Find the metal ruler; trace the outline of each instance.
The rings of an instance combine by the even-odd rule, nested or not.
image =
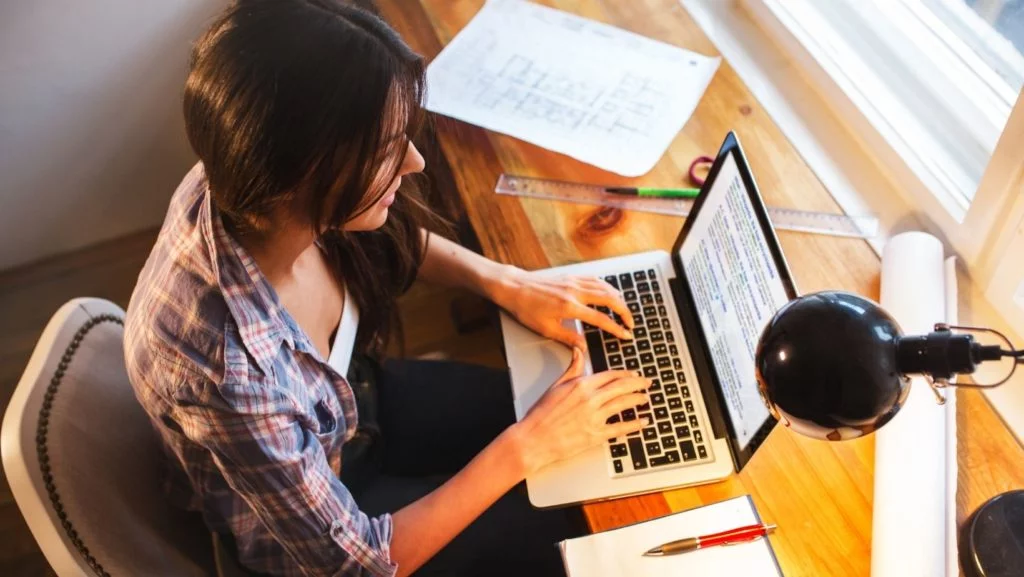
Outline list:
[[[627,210],[635,210],[684,217],[691,212],[693,199],[669,199],[627,196],[605,192],[604,187],[600,186],[502,174],[495,187],[495,192],[500,194],[612,207]],[[879,224],[876,218],[868,216],[854,216],[768,207],[767,212],[774,227],[778,229],[857,238],[871,238],[877,235]]]

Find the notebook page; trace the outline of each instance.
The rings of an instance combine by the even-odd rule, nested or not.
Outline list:
[[[650,521],[566,541],[561,546],[568,577],[664,577],[670,575],[684,575],[688,577],[739,575],[746,577],[779,577],[781,573],[767,539],[731,546],[718,546],[687,553],[662,557],[644,557],[643,553],[652,548],[677,539],[708,534],[758,523],[759,519],[749,496],[743,496],[703,507],[670,515]]]

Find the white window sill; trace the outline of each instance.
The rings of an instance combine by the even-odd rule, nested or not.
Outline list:
[[[909,230],[925,231],[943,240],[951,254],[951,243],[918,207],[912,206],[896,183],[916,182],[924,186],[908,168],[902,171],[877,156],[875,143],[865,143],[854,134],[820,93],[808,83],[798,64],[790,59],[766,34],[737,0],[679,0],[710,38],[728,63],[737,73],[845,212],[854,215],[874,214],[880,220],[880,235],[868,242],[879,255],[888,237]],[[1007,333],[1015,343],[1023,343],[1024,326],[1011,330],[964,273],[959,277],[960,323],[992,327]],[[1019,371],[1015,378],[1001,387],[985,393],[1020,443],[1024,444],[1024,371]]]

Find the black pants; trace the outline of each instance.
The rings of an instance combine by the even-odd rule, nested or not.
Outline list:
[[[360,508],[370,516],[393,512],[433,491],[464,466],[515,419],[507,372],[449,362],[419,361],[391,361],[379,371],[376,381],[380,437],[356,466],[349,464],[342,474],[342,480],[353,493]],[[501,498],[418,571],[416,577],[564,576],[564,571],[556,542],[585,533],[585,527],[579,509],[537,510],[529,502],[522,483]]]

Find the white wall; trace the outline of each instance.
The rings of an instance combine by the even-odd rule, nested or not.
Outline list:
[[[181,96],[191,44],[227,0],[0,0],[0,269],[158,225],[175,186],[195,160],[185,140],[181,110]]]

